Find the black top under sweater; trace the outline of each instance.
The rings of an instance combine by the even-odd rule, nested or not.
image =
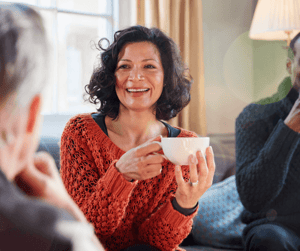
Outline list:
[[[254,226],[270,222],[288,227],[300,236],[300,147],[299,143],[300,139],[300,134],[294,131],[284,124],[284,121],[293,106],[299,95],[295,89],[292,89],[285,98],[278,102],[266,105],[251,104],[246,107],[238,117],[236,121],[236,178],[237,188],[241,201],[245,208],[242,214],[242,222],[248,224],[244,231],[244,237],[250,229]]]
[[[105,122],[105,116],[99,113],[95,113],[91,114],[94,120],[99,126],[104,133],[108,136],[107,128]],[[173,208],[186,216],[191,214],[194,213],[197,208],[198,204],[193,208],[190,209],[182,208],[177,202],[175,197],[172,201]],[[168,124],[162,121],[161,121],[166,127],[168,131],[168,137],[176,137],[180,134],[181,130],[177,128],[175,128]]]

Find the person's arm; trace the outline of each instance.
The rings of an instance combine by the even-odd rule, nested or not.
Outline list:
[[[16,236],[20,233],[26,233],[31,236],[30,231],[35,228],[33,235],[37,240],[33,241],[38,250],[70,250],[61,241],[66,240],[71,241],[73,250],[104,250],[95,234],[92,226],[88,223],[83,214],[76,204],[71,198],[67,192],[62,182],[53,158],[47,152],[39,152],[34,156],[30,164],[19,173],[15,179],[15,184],[29,196],[30,200],[24,198],[22,201],[23,205],[19,202],[16,208],[21,210],[15,213],[15,217],[10,211],[10,218],[14,219],[18,226],[13,231],[17,232],[12,236]],[[51,248],[40,248],[47,235],[49,235],[52,244]],[[26,228],[22,231],[17,230],[22,226],[21,221]],[[38,238],[35,233],[40,233],[45,237]],[[47,234],[42,234],[43,229],[49,229]],[[42,225],[46,223],[46,218],[51,227]],[[77,241],[79,233],[78,229],[80,229],[80,243]],[[21,245],[22,234],[18,236]],[[51,214],[57,216],[51,218]],[[28,237],[24,236],[28,243]],[[36,249],[29,248],[31,251]],[[55,229],[52,228],[55,223]],[[46,203],[41,202],[42,199]],[[35,214],[30,216],[33,212]],[[48,205],[48,203],[53,205]]]
[[[88,221],[92,222],[98,235],[111,235],[118,226],[124,216],[131,192],[136,185],[136,182],[127,182],[115,167],[116,160],[109,164],[108,169],[100,155],[95,162],[94,157],[88,147],[86,142],[82,139],[82,135],[75,130],[74,123],[68,123],[62,135],[61,142],[61,176],[64,184],[68,192],[83,212]]]
[[[169,186],[165,194],[161,198],[156,209],[151,215],[139,228],[139,237],[141,241],[145,242],[157,247],[162,250],[174,250],[187,236],[191,230],[193,217],[196,215],[198,207],[198,202],[200,198],[211,185],[212,183],[215,167],[212,149],[209,147],[206,151],[207,157],[207,164],[203,155],[197,152],[197,157],[198,163],[195,162],[196,158],[189,157],[189,167],[185,166],[182,167],[176,166],[175,176],[172,182]],[[197,185],[191,187],[190,180],[196,180],[198,177]]]
[[[189,156],[189,166],[175,166],[174,178],[164,194],[161,198],[157,198],[159,201],[158,205],[149,218],[144,221],[139,228],[139,239],[143,242],[145,242],[157,247],[162,250],[174,250],[187,236],[191,230],[192,224],[192,219],[197,212],[198,206],[198,202],[201,197],[211,185],[212,183],[215,170],[215,164],[213,151],[211,147],[206,148],[206,159],[204,153],[197,151],[196,156],[192,155]],[[171,171],[174,168],[168,167]],[[186,214],[188,210],[190,214]]]
[[[196,210],[197,210],[198,206],[199,203],[197,203],[195,207],[191,208],[182,208],[178,203],[175,197],[172,201],[172,205],[175,210],[186,216],[193,214]]]
[[[292,167],[290,165],[292,158],[299,143],[300,135],[291,129],[280,119],[277,123],[272,121],[277,121],[274,114],[268,116],[268,112],[261,107],[253,104],[245,108],[236,121],[236,177],[237,189],[242,203],[246,209],[252,212],[258,212],[273,201],[280,193],[284,185],[288,173]],[[267,114],[262,117],[261,114]]]
[[[194,211],[189,215],[185,215],[174,208],[173,204],[175,199],[174,194],[166,194],[160,202],[158,207],[154,213],[147,219],[143,223],[139,228],[139,240],[154,246],[161,250],[173,250],[187,237],[190,232],[192,228],[193,218],[197,214],[198,205]],[[174,187],[174,192],[176,189],[176,182],[175,178],[170,187]]]

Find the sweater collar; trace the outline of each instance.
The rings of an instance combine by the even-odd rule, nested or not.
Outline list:
[[[299,96],[299,94],[297,90],[293,87],[289,92],[286,97],[287,97],[288,100],[293,104],[295,103]]]
[[[297,99],[298,99],[299,95],[298,91],[294,88],[291,88],[291,89],[285,98],[280,101],[283,106],[282,108],[285,115],[287,115],[289,113]]]

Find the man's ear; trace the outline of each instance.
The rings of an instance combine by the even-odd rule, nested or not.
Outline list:
[[[34,130],[37,122],[38,122],[40,114],[40,112],[42,104],[42,98],[41,94],[36,94],[38,95],[35,95],[30,104],[28,114],[28,119],[26,133],[32,133]]]
[[[292,60],[289,58],[288,57],[286,64],[286,68],[289,74],[292,75]]]

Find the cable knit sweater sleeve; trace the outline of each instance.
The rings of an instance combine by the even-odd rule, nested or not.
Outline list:
[[[167,202],[163,203],[161,207],[154,213],[140,226],[139,231],[139,239],[143,242],[149,243],[154,246],[155,246],[161,250],[174,250],[187,236],[190,232],[192,228],[193,218],[196,215],[198,208],[193,214],[186,216],[174,209],[171,202],[174,196],[170,195]]]
[[[241,201],[247,210],[254,213],[261,211],[271,203],[278,197],[284,186],[287,176],[289,172],[296,172],[290,169],[299,167],[290,165],[292,158],[299,143],[300,135],[285,125],[280,116],[280,102],[264,106],[252,104],[245,108],[236,121],[236,175],[237,189],[239,193]]]
[[[175,210],[172,204],[173,199],[176,199],[174,194],[177,189],[177,183],[174,175],[168,190],[163,196],[156,211],[152,213],[150,217],[143,222],[139,228],[139,239],[143,242],[149,243],[154,246],[155,246],[161,250],[174,250],[187,236],[190,232],[192,228],[193,221],[193,217],[197,214],[198,206],[195,211],[191,214],[187,216]],[[182,129],[182,133],[178,137],[197,137],[197,134]],[[186,182],[189,180],[189,166],[182,166],[183,176]],[[170,164],[174,169],[174,165],[170,163]]]
[[[101,158],[95,159],[90,150],[89,143],[84,136],[86,132],[81,119],[77,117],[68,121],[61,138],[61,173],[62,179],[68,192],[84,213],[88,221],[94,224],[96,233],[103,236],[112,234],[118,226],[123,217],[132,191],[135,186],[135,182],[131,183],[125,180],[121,174],[116,169],[114,165],[117,160],[108,163],[108,169],[104,171],[104,165]]]

